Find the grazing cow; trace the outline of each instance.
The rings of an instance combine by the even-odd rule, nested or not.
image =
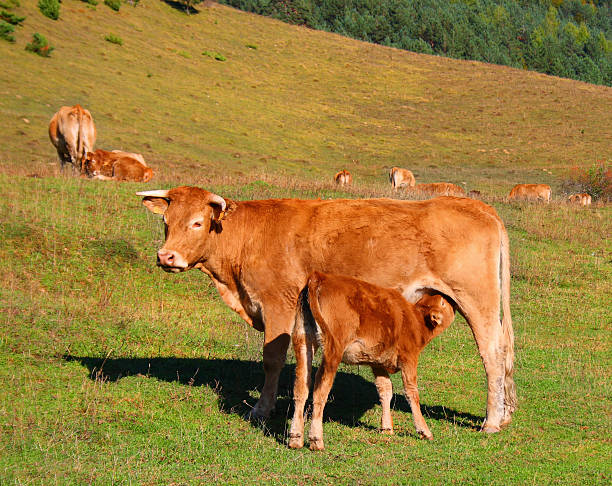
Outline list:
[[[349,185],[353,184],[352,183],[352,176],[348,171],[344,170],[341,171],[335,174],[334,179],[335,183],[342,186]]]
[[[551,197],[551,187],[546,184],[516,184],[511,191],[508,198],[510,200],[518,200],[537,201],[541,200],[549,204]]]
[[[146,207],[154,213],[163,214],[166,241],[157,253],[158,265],[167,272],[180,272],[197,268],[209,275],[225,303],[256,329],[264,332],[263,358],[265,381],[260,398],[250,413],[255,417],[267,417],[274,407],[279,375],[284,363],[295,320],[298,297],[312,271],[352,276],[388,288],[395,288],[409,301],[415,303],[426,293],[439,293],[450,297],[471,327],[486,371],[488,387],[487,414],[483,429],[488,432],[496,432],[509,421],[516,406],[516,393],[513,378],[513,334],[510,307],[510,273],[508,236],[503,223],[493,208],[479,201],[466,198],[445,197],[422,201],[404,201],[388,199],[342,200],[311,200],[279,199],[248,201],[230,200],[196,187],[183,186],[169,190],[139,192]]]
[[[322,421],[324,408],[340,362],[351,364],[365,364],[371,366],[382,407],[381,431],[393,434],[390,404],[393,393],[389,374],[401,370],[405,394],[410,404],[417,433],[430,441],[433,437],[421,413],[417,382],[417,365],[420,352],[436,336],[449,326],[454,319],[454,306],[440,295],[424,295],[415,305],[408,302],[397,290],[384,288],[350,277],[312,272],[300,297],[292,338],[296,361],[296,375],[294,389],[294,414],[291,425],[289,447],[302,448],[304,440],[304,407],[309,392],[313,353],[320,342],[323,358],[316,375],[313,397],[313,411],[309,437],[311,450],[324,450]]]
[[[443,182],[441,183],[423,183],[417,184],[413,187],[413,191],[420,195],[431,196],[449,196],[464,197],[465,193],[464,189],[457,185],[450,183]]]
[[[402,168],[396,167],[392,167],[389,174],[389,178],[393,189],[395,191],[402,187],[414,187],[416,183],[415,178],[413,174],[410,170]]]
[[[87,153],[93,149],[96,139],[97,134],[95,125],[90,112],[77,104],[71,107],[67,106],[63,106],[52,118],[49,125],[49,137],[56,149],[61,163],[62,169],[66,163],[71,163],[73,167],[77,167],[83,173],[84,159]]]
[[[591,196],[587,193],[581,193],[579,194],[574,194],[569,196],[568,198],[568,202],[584,206],[588,206],[591,205],[592,200]]]
[[[88,152],[85,159],[84,166],[84,173],[90,177],[102,180],[111,180],[141,182],[148,182],[153,176],[153,170],[144,163],[144,160],[140,154],[134,154],[117,151],[110,152],[102,150],[97,150],[94,152]],[[138,156],[138,158],[133,157],[132,155]]]

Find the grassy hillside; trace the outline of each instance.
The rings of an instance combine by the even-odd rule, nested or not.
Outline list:
[[[423,413],[436,439],[431,444],[417,439],[398,376],[393,376],[395,437],[378,434],[380,412],[370,370],[342,365],[326,410],[326,452],[290,451],[286,447],[294,363],[291,356],[282,374],[276,415],[263,425],[242,418],[258,398],[263,379],[261,360],[262,337],[223,305],[206,276],[196,271],[171,276],[155,268],[155,252],[164,239],[161,221],[142,208],[136,190],[196,183],[230,198],[297,197],[336,197],[342,193],[329,183],[334,172],[344,166],[355,173],[354,195],[389,195],[386,168],[395,164],[413,168],[422,182],[448,179],[499,197],[517,182],[549,182],[557,189],[567,167],[610,158],[611,89],[504,68],[411,54],[286,25],[212,4],[189,17],[160,1],[142,0],[136,9],[125,3],[117,14],[101,3],[94,9],[77,0],[63,0],[59,21],[45,19],[29,1],[15,11],[27,17],[14,45],[0,41],[0,55],[7,69],[0,70],[0,112],[6,124],[0,132],[0,423],[0,483],[15,484],[385,484],[578,484],[609,484],[612,329],[611,206],[582,209],[556,203],[549,206],[494,204],[508,226],[511,240],[512,294],[519,407],[509,428],[489,437],[477,431],[484,418],[486,392],[483,370],[470,330],[461,318],[423,352],[418,370]],[[78,102],[91,109],[99,130],[98,147],[140,151],[159,172],[152,184],[128,184],[86,180],[59,171],[57,157],[46,133],[48,120],[60,105]],[[43,33],[57,49],[46,60],[23,50],[33,31]],[[107,43],[103,37],[111,32],[123,38],[123,46]],[[203,51],[225,55],[226,62],[201,55]]]
[[[65,0],[58,22],[45,18],[29,2],[15,11],[28,17],[17,31],[17,44],[0,43],[0,54],[9,68],[0,73],[3,94],[0,112],[9,125],[0,135],[5,163],[15,169],[35,163],[45,166],[55,160],[53,148],[46,138],[47,121],[60,105],[79,103],[91,109],[99,130],[99,148],[122,148],[142,152],[161,172],[162,181],[188,180],[206,182],[207,178],[224,175],[250,179],[252,174],[281,174],[325,182],[343,166],[355,173],[358,184],[383,183],[388,166],[408,166],[425,182],[447,180],[497,194],[506,194],[516,182],[542,182],[555,184],[569,166],[591,164],[610,157],[609,128],[612,109],[612,89],[501,67],[408,53],[288,25],[212,4],[190,17],[160,1],[143,2],[136,9],[126,4],[116,13],[101,3],[94,10],[81,1]],[[56,49],[48,60],[22,49],[35,30],[45,35]],[[111,32],[123,38],[123,47],[106,42],[103,37]],[[228,59],[222,62],[201,54],[205,51],[222,54]]]

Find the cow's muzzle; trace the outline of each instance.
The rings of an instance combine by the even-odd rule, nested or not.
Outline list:
[[[161,267],[164,271],[172,273],[176,273],[184,271],[188,268],[188,265],[184,258],[177,252],[172,250],[160,249],[157,254],[157,265]]]

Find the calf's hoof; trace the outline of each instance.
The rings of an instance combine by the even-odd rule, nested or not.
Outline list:
[[[496,433],[500,431],[500,427],[498,426],[490,425],[486,423],[485,423],[482,428],[481,431],[489,434]]]
[[[302,435],[294,434],[290,434],[289,442],[288,444],[289,448],[294,449],[299,449],[303,447],[304,443],[303,437]]]
[[[420,439],[432,441],[433,439],[433,434],[429,431],[425,431],[421,430],[417,432],[420,438]]]
[[[310,443],[309,447],[311,451],[319,451],[324,450],[324,443],[322,438],[309,438]]]
[[[394,432],[392,428],[383,428],[382,430],[381,428],[381,433],[387,435],[393,435]]]

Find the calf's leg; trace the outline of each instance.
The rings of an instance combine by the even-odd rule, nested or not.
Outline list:
[[[417,434],[422,438],[432,440],[433,436],[426,423],[421,413],[420,407],[420,403],[417,385],[417,362],[415,358],[402,365],[401,370],[405,395],[410,405]]]
[[[309,432],[310,450],[324,450],[323,432],[322,421],[324,408],[336,374],[341,357],[335,358],[325,354],[316,375],[313,396],[313,410],[311,426]]]
[[[393,434],[393,424],[390,409],[390,405],[393,393],[392,384],[387,371],[383,368],[372,366],[372,370],[375,376],[375,383],[378,393],[382,409],[381,426],[381,432],[385,434]]]

